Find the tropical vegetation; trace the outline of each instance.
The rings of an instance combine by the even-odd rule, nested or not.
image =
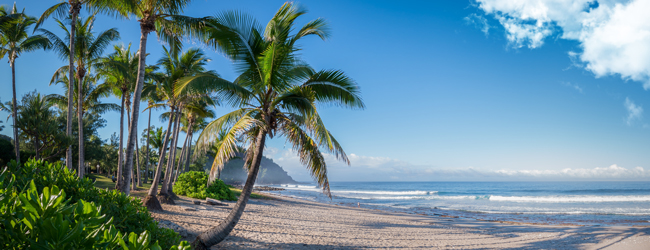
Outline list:
[[[302,40],[306,37],[329,38],[329,27],[322,17],[298,26],[298,19],[308,12],[293,3],[285,3],[264,27],[251,16],[237,11],[226,11],[211,17],[193,17],[182,15],[191,0],[69,0],[52,5],[37,19],[17,10],[16,4],[9,10],[0,5],[0,58],[7,57],[12,73],[12,101],[0,104],[0,110],[9,113],[8,120],[13,120],[13,138],[0,137],[0,166],[5,166],[0,175],[0,205],[3,248],[64,248],[185,249],[188,243],[179,243],[179,235],[170,230],[159,228],[148,212],[164,210],[161,203],[173,205],[176,195],[237,201],[225,220],[199,235],[192,244],[194,249],[207,249],[225,239],[235,226],[243,213],[257,178],[267,139],[283,137],[329,197],[329,182],[324,154],[328,153],[349,164],[346,153],[322,121],[318,107],[324,104],[354,109],[364,108],[358,85],[342,71],[314,69],[300,57]],[[62,86],[62,93],[43,95],[36,91],[25,93],[17,100],[15,64],[22,53],[50,49],[66,62],[53,73],[50,84]],[[94,29],[97,15],[107,15],[112,17],[138,20],[141,38],[136,50],[119,42],[120,34],[116,28],[100,31]],[[243,158],[248,177],[238,198],[219,177],[224,165],[234,158]],[[234,63],[237,77],[231,82],[208,68],[210,60],[202,47],[219,52]],[[152,32],[162,44],[163,55],[154,63],[147,61],[147,40]],[[94,188],[92,172],[112,177],[116,185],[108,189]],[[131,191],[144,186],[151,179],[151,186],[142,200],[131,197]],[[163,127],[151,126],[152,110],[162,110]],[[120,129],[108,139],[101,139],[98,130],[107,126]],[[120,120],[108,121],[102,117],[108,112],[120,112]],[[142,112],[148,112],[147,128],[137,128]],[[221,105],[233,111],[217,116],[216,110]],[[198,48],[183,48],[187,41],[200,44]],[[121,99],[119,104],[104,101],[110,97]],[[215,158],[206,172],[207,156]],[[49,22],[57,29],[45,29]],[[141,102],[147,102],[146,108],[140,109]]]

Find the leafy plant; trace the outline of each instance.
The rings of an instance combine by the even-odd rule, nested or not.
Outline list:
[[[123,249],[182,249],[183,244],[175,246],[180,240],[180,236],[171,229],[159,228],[157,223],[137,198],[129,197],[116,190],[105,190],[95,188],[93,182],[87,178],[81,179],[59,163],[54,164],[43,161],[30,160],[23,166],[19,168],[15,161],[10,162],[5,170],[6,173],[0,174],[0,209],[0,229],[13,228],[12,219],[6,218],[26,218],[24,213],[12,202],[4,203],[5,199],[17,199],[23,189],[29,188],[25,197],[41,197],[33,192],[44,193],[49,192],[50,196],[62,197],[67,194],[68,198],[65,202],[71,206],[85,206],[81,211],[91,210],[96,212],[93,216],[102,216],[105,220],[110,219],[102,231],[89,231],[98,235],[103,235],[99,242],[109,242],[110,238],[115,245],[106,245],[108,249],[124,247],[118,239],[122,239],[128,248]],[[0,236],[0,241],[8,245],[0,245],[0,249],[25,248],[4,239],[20,239],[23,231],[4,230],[7,237]],[[66,231],[60,228],[50,228],[48,223],[43,226],[39,224],[38,228],[47,228],[43,230],[59,234],[54,239],[69,237],[61,233]],[[144,248],[132,248],[132,238],[139,240],[145,236],[149,238],[148,242],[156,242],[151,245],[145,244],[139,246]],[[60,245],[44,249],[79,249],[94,248],[95,244],[91,247]],[[50,221],[49,223],[59,227],[65,220],[65,213],[53,212],[62,215],[61,221]],[[41,204],[53,204],[59,202],[56,200],[49,200]],[[44,224],[42,215],[33,220]],[[73,236],[86,235],[83,230],[80,234],[70,234]],[[28,211],[40,211],[35,206]],[[68,223],[69,228],[73,228],[77,224]],[[62,187],[56,191],[53,187]],[[143,238],[140,242],[145,242]],[[78,242],[74,244],[82,244]]]
[[[216,180],[208,187],[206,187],[208,182],[208,176],[205,172],[195,171],[190,171],[179,175],[179,176],[174,187],[175,192],[180,195],[184,195],[192,198],[203,199],[207,197],[220,200],[228,200],[232,201],[237,200],[236,196],[230,189],[230,187],[220,180]]]

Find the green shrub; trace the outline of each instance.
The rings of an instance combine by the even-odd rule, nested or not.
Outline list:
[[[220,200],[228,200],[233,201],[238,199],[228,186],[221,180],[216,180],[208,187],[206,187],[208,180],[208,176],[205,172],[195,171],[190,171],[179,175],[179,176],[174,187],[174,192],[177,194],[199,199],[204,199],[207,197]]]
[[[131,233],[136,237],[146,234],[153,242],[157,242],[164,249],[169,249],[180,241],[180,236],[171,229],[157,227],[158,223],[154,220],[138,198],[130,197],[116,190],[107,190],[95,188],[93,182],[87,178],[79,179],[75,174],[59,163],[54,164],[41,161],[30,160],[20,168],[12,161],[7,168],[15,175],[15,187],[26,187],[33,181],[36,190],[41,191],[48,187],[59,186],[69,198],[70,204],[77,203],[81,200],[91,202],[100,207],[100,213],[112,219],[111,226],[124,235],[130,235],[126,241],[130,244]],[[8,181],[7,177],[0,177],[0,181]]]

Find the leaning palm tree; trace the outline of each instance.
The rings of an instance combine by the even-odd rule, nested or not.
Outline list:
[[[181,37],[185,35],[195,36],[198,35],[204,20],[203,18],[194,18],[181,15],[183,8],[189,4],[190,0],[122,0],[125,4],[117,5],[117,10],[121,13],[127,12],[136,16],[140,24],[141,31],[141,35],[139,47],[139,64],[134,96],[132,112],[132,119],[129,130],[132,131],[128,136],[126,148],[126,170],[130,172],[133,168],[133,160],[140,109],[141,95],[145,79],[146,57],[146,44],[149,33],[156,32],[159,39],[167,43],[176,50],[180,51],[182,46]]]
[[[244,211],[258,173],[267,137],[284,136],[325,193],[330,197],[326,163],[321,149],[331,153],[338,159],[350,163],[341,146],[325,126],[318,113],[317,104],[326,103],[352,108],[364,108],[356,83],[342,72],[337,70],[316,71],[298,58],[299,47],[295,43],[305,36],[315,35],[323,39],[328,37],[326,22],[322,19],[313,20],[294,32],[294,21],[306,12],[290,3],[286,3],[279,9],[264,30],[251,17],[234,12],[225,12],[206,23],[206,31],[207,43],[219,50],[236,63],[240,76],[233,82],[237,87],[230,86],[211,76],[202,75],[186,78],[180,82],[176,90],[178,94],[188,91],[205,91],[207,87],[220,88],[223,100],[236,104],[239,108],[211,122],[200,135],[196,143],[197,151],[206,151],[215,143],[220,143],[215,158],[217,168],[222,168],[228,159],[235,157],[239,145],[247,147],[244,161],[249,173],[246,182],[237,202],[227,217],[218,225],[200,234],[192,244],[194,249],[207,249],[223,240],[233,229]],[[221,130],[226,130],[226,136],[219,142],[215,140]],[[218,169],[212,168],[210,179],[214,181],[214,174]]]
[[[115,14],[121,16],[127,16],[126,12],[117,13],[116,9],[125,9],[124,7],[120,8],[116,6],[130,6],[131,2],[120,0],[69,0],[67,1],[62,1],[48,8],[41,16],[35,25],[35,29],[38,29],[46,19],[53,15],[58,18],[62,19],[67,18],[71,20],[77,20],[82,7],[86,7],[89,11],[96,12],[101,12],[109,14]],[[72,136],[72,121],[73,117],[72,112],[72,107],[73,93],[69,91],[68,95],[66,135]],[[77,22],[73,21],[70,24],[70,34],[68,37],[69,44],[68,51],[76,51],[75,44],[75,36]],[[69,53],[68,57],[69,61],[68,70],[68,74],[70,79],[74,78],[73,72],[74,68],[74,54]],[[66,154],[66,165],[72,170],[72,148],[68,147]],[[72,86],[68,86],[68,89],[72,89]]]
[[[46,30],[40,29],[51,41],[54,49],[60,57],[67,58],[72,54],[77,67],[73,72],[77,82],[83,83],[86,76],[102,58],[102,54],[111,42],[118,40],[120,36],[118,31],[114,28],[103,31],[96,36],[93,31],[95,16],[91,15],[86,20],[78,19],[69,21],[76,22],[75,28],[75,32],[69,31],[61,20],[56,20],[60,27],[66,35],[65,40],[58,37],[52,32]],[[83,117],[79,112],[83,111],[82,102],[77,102],[77,109],[79,150],[78,155],[78,175],[83,178],[84,172],[84,154],[83,125]],[[68,64],[56,70],[52,82],[66,75],[65,73],[71,71]],[[73,36],[74,33],[74,41],[76,45],[72,53],[64,41]],[[83,88],[77,88],[77,100],[83,100]]]
[[[48,49],[50,45],[49,39],[42,35],[37,35],[29,36],[28,30],[32,25],[36,23],[36,19],[26,15],[22,12],[18,12],[15,2],[10,13],[14,18],[6,18],[0,26],[0,60],[7,56],[12,73],[12,88],[13,94],[12,105],[14,128],[13,127],[14,139],[14,148],[16,156],[16,160],[20,162],[20,153],[18,139],[18,127],[16,126],[17,110],[15,71],[15,64],[16,60],[22,53],[42,49]]]

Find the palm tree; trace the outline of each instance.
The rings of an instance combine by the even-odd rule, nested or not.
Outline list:
[[[140,111],[140,104],[142,91],[145,79],[146,57],[146,44],[149,33],[156,32],[159,39],[165,42],[179,52],[182,46],[181,36],[186,35],[194,36],[199,35],[199,31],[204,19],[202,18],[193,18],[181,15],[183,8],[189,4],[190,0],[124,0],[124,4],[115,6],[120,13],[130,13],[136,16],[140,24],[141,34],[139,49],[139,59],[138,76],[135,88],[132,113],[132,119],[129,131],[133,131],[128,136],[126,148],[126,163],[127,171],[131,171],[133,167],[133,160],[139,115]],[[129,190],[123,189],[121,190],[129,195]]]
[[[38,29],[46,19],[53,15],[58,18],[62,19],[67,18],[71,20],[77,20],[80,11],[83,6],[87,7],[89,11],[98,12],[98,11],[109,14],[117,14],[117,6],[127,6],[131,3],[119,0],[68,0],[67,2],[63,1],[52,6],[43,13],[35,25],[35,29]],[[67,118],[66,133],[68,136],[72,136],[72,121],[73,117],[72,113],[73,99],[73,92],[68,92]],[[68,37],[69,44],[68,51],[76,51],[75,45],[76,29],[77,22],[73,21],[70,24],[70,33]],[[74,54],[69,53],[68,57],[69,61],[68,70],[68,74],[70,79],[74,78]],[[66,165],[72,170],[72,148],[68,147],[66,154]],[[124,12],[118,14],[122,16],[128,15]],[[68,89],[72,89],[72,86],[68,86]]]
[[[205,119],[215,117],[215,113],[210,108],[212,103],[208,103],[201,99],[193,100],[185,106],[185,116],[182,122],[181,132],[182,131],[186,133],[185,141],[183,145],[174,176],[173,177],[174,183],[179,174],[183,169],[183,165],[185,165],[185,172],[189,167],[189,154],[191,150],[193,134],[201,125],[205,124]],[[173,186],[170,182],[169,189],[171,190]]]
[[[162,57],[157,63],[163,71],[153,74],[152,78],[158,83],[156,92],[159,98],[165,102],[152,104],[149,108],[168,106],[171,111],[164,116],[169,118],[169,122],[163,145],[163,150],[160,155],[153,182],[148,195],[142,202],[151,210],[163,210],[157,197],[156,199],[156,194],[161,173],[163,161],[165,157],[168,140],[171,134],[172,139],[165,174],[165,178],[159,194],[159,196],[164,202],[173,203],[173,200],[169,199],[169,184],[171,180],[173,165],[175,157],[177,141],[179,130],[179,121],[181,117],[180,113],[187,104],[191,101],[203,100],[208,103],[212,104],[213,102],[207,91],[202,93],[189,93],[180,95],[176,95],[174,91],[177,81],[183,77],[199,74],[211,75],[218,78],[217,73],[210,71],[206,71],[205,66],[209,60],[201,50],[193,48],[179,55],[177,50],[169,50],[165,47],[163,47],[166,56]]]
[[[157,94],[155,90],[156,90],[156,86],[153,79],[148,80],[150,81],[145,82],[145,86],[143,88],[142,97],[148,102],[148,106],[151,106],[156,103],[160,101],[160,99]],[[146,171],[144,183],[148,183],[148,176],[150,164],[149,163],[150,150],[149,145],[150,147],[151,123],[151,115],[152,109],[148,109],[148,123],[146,135],[147,135],[146,144],[146,160],[145,158],[146,168],[145,166]],[[151,69],[152,72],[157,70],[157,66],[152,66]],[[162,144],[162,140],[160,143]]]
[[[46,30],[40,29],[51,41],[54,49],[60,57],[64,58],[69,57],[71,53],[77,66],[73,71],[76,81],[83,83],[86,75],[90,70],[94,69],[95,64],[100,63],[101,57],[103,53],[110,43],[119,39],[119,32],[114,28],[103,31],[96,36],[93,31],[95,16],[91,15],[86,20],[76,19],[70,21],[76,23],[74,32],[68,30],[66,26],[60,20],[56,20],[62,30],[63,29],[66,35],[66,40],[73,36],[75,45],[73,54],[64,41],[53,33]],[[84,150],[83,125],[82,102],[77,102],[77,109],[79,150],[78,157],[78,175],[83,178],[84,172]],[[65,65],[56,71],[52,81],[55,81],[64,76],[66,71],[69,73],[71,69],[69,65]],[[77,88],[77,100],[83,100],[83,88]]]
[[[13,127],[14,137],[14,148],[16,156],[16,160],[20,162],[20,153],[18,139],[18,129],[16,125],[17,112],[15,73],[15,63],[17,58],[24,52],[30,52],[39,49],[49,49],[50,43],[46,37],[42,35],[37,35],[29,36],[27,31],[31,25],[35,24],[36,20],[35,18],[25,15],[24,11],[19,13],[14,2],[12,10],[10,13],[14,18],[6,19],[0,26],[0,59],[3,59],[6,54],[12,73],[12,84],[13,98],[12,100],[14,129]]]
[[[121,190],[128,189],[128,183],[123,176],[123,167],[124,161],[123,157],[124,125],[124,118],[125,110],[129,105],[137,77],[138,59],[137,53],[131,53],[131,43],[127,46],[114,46],[114,52],[106,57],[101,64],[105,66],[98,70],[99,74],[104,78],[106,83],[113,87],[113,94],[121,98],[120,109],[120,119],[119,146],[117,175],[117,179],[115,188]]]
[[[294,33],[294,21],[306,12],[290,3],[285,3],[277,12],[264,30],[251,17],[234,12],[225,12],[206,23],[206,31],[207,43],[222,52],[236,63],[240,75],[235,81],[237,88],[231,88],[212,76],[200,75],[182,80],[176,90],[177,94],[189,90],[204,91],[207,86],[220,87],[225,96],[224,100],[237,104],[240,108],[211,122],[203,131],[197,141],[197,151],[205,151],[213,144],[220,131],[227,130],[215,157],[218,168],[222,168],[228,159],[234,157],[240,144],[247,146],[244,162],[248,170],[248,177],[239,199],[225,220],[218,225],[200,234],[192,244],[194,249],[207,249],[223,240],[232,230],[243,213],[258,173],[265,143],[267,137],[284,136],[298,154],[301,161],[322,188],[325,194],[330,196],[327,174],[327,166],[321,149],[328,151],[340,160],[349,163],[347,156],[340,145],[326,128],[317,111],[317,104],[328,103],[351,108],[364,108],[356,83],[342,72],[337,70],[316,71],[298,58],[299,47],[295,43],[305,36],[316,35],[323,39],[328,37],[326,22],[322,19],[317,19],[308,23]],[[211,173],[212,181],[217,170],[212,168]]]
[[[82,120],[88,112],[99,114],[102,114],[109,111],[117,111],[121,108],[119,105],[112,103],[102,103],[100,99],[110,96],[111,90],[111,86],[105,83],[98,84],[99,79],[98,75],[86,75],[83,79],[81,92],[82,94],[81,99],[77,96],[73,96],[73,102],[78,104],[76,107],[73,107],[78,115],[81,115]],[[66,110],[68,101],[67,96],[56,94],[51,94],[46,96],[49,101],[55,105],[61,110]],[[66,88],[69,86],[68,82],[69,80],[66,74],[66,70],[62,70],[62,75],[54,78],[58,80],[54,84],[62,83],[66,93],[71,91]],[[79,92],[79,84],[78,79],[73,79],[74,81],[72,92]],[[86,139],[80,136],[81,138],[85,140]],[[79,99],[81,102],[79,106]],[[81,110],[78,110],[80,106]]]

